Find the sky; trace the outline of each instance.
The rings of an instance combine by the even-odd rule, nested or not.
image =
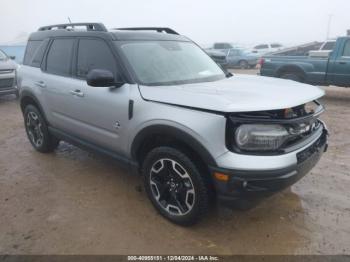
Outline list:
[[[25,41],[29,33],[37,30],[40,26],[68,22],[68,16],[74,22],[103,22],[107,28],[122,27],[132,27],[153,26],[170,27],[200,44],[208,45],[214,42],[226,41],[246,45],[251,45],[268,42],[277,42],[288,45],[324,40],[327,36],[327,25],[331,15],[330,37],[345,35],[347,29],[350,29],[350,0],[214,0],[93,0],[13,0],[1,2],[0,28],[0,44]]]

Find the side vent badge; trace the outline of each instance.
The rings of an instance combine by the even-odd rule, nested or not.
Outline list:
[[[118,121],[116,122],[115,123],[113,126],[114,129],[119,130],[121,126],[119,122]]]

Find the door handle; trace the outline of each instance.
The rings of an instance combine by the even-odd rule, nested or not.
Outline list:
[[[74,90],[70,91],[70,94],[78,97],[84,97],[84,93],[79,90],[75,90],[73,91]]]
[[[46,85],[44,81],[38,81],[34,83],[36,84],[34,85],[40,86],[38,87],[45,88],[46,86]]]
[[[342,61],[338,63],[344,65],[348,63]]]

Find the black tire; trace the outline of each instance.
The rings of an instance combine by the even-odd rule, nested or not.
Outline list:
[[[245,60],[241,60],[239,63],[239,67],[242,69],[248,69],[249,67],[249,63]]]
[[[179,225],[186,226],[192,225],[198,222],[207,211],[209,203],[209,198],[208,189],[205,183],[204,177],[201,176],[199,170],[187,155],[176,149],[169,147],[158,147],[148,153],[143,163],[142,172],[146,191],[152,203],[160,214],[172,222]],[[168,168],[171,164],[172,168]]]
[[[290,72],[286,73],[282,73],[280,76],[280,78],[285,79],[294,80],[292,81],[302,82],[303,79],[302,78],[298,73]]]
[[[49,133],[48,127],[46,122],[39,110],[35,106],[31,105],[26,105],[24,112],[24,122],[26,131],[28,138],[35,150],[36,150],[42,153],[48,153],[54,151],[57,147],[59,143],[59,140]]]

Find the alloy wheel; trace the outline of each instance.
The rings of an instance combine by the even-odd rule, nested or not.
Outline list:
[[[163,158],[155,162],[152,167],[150,173],[150,185],[152,194],[160,207],[170,214],[181,216],[188,214],[192,209],[195,203],[195,192],[192,180],[185,168],[176,161],[171,159],[167,159]]]
[[[44,136],[42,130],[42,124],[37,114],[36,113],[31,111],[27,114],[26,125],[28,134],[30,139],[35,146],[38,147],[42,146],[44,140]]]

